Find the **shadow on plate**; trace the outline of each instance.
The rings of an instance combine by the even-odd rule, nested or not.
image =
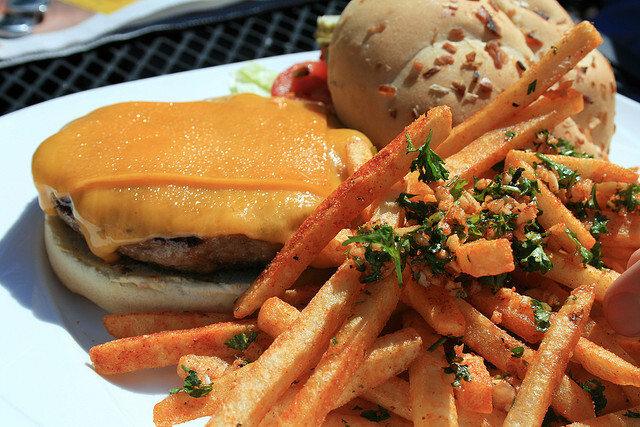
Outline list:
[[[101,318],[107,313],[85,298],[69,291],[57,278],[50,267],[44,246],[43,214],[35,197],[26,207],[20,217],[0,241],[0,286],[4,286],[17,303],[33,312],[34,316],[42,321],[57,325],[67,330],[78,345],[88,354],[91,347],[114,339],[104,329]],[[102,377],[107,381],[120,388],[140,394],[168,395],[169,389],[182,387],[181,381],[177,375],[175,365],[164,368],[145,370],[138,372]]]
[[[169,390],[173,388],[180,388],[185,384],[178,375],[176,365],[165,367],[145,370],[129,373],[102,377],[103,379],[120,388],[136,393],[154,395],[159,395],[158,402],[164,397],[169,396]]]
[[[43,214],[35,197],[26,207],[21,216],[0,241],[0,284],[8,290],[17,303],[32,311],[35,317],[42,321],[58,325],[66,329],[74,339],[87,353],[92,346],[111,339],[104,329],[101,319],[105,312],[85,298],[74,294],[61,284],[52,271],[45,251],[43,237]]]

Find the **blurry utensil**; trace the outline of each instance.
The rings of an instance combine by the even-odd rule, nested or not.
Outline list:
[[[43,17],[49,6],[50,0],[10,0],[7,4],[5,13],[0,20],[0,38],[15,38],[24,36],[32,33],[36,25],[42,21]]]

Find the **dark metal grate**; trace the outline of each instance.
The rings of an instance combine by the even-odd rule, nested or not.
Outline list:
[[[264,9],[264,4],[271,4],[271,10],[256,13],[254,9],[236,10],[209,23],[177,30],[151,33],[128,40],[109,43],[86,52],[65,57],[38,61],[0,69],[0,115],[37,103],[71,93],[117,83],[228,63],[271,56],[312,50],[317,48],[313,35],[316,30],[316,17],[323,14],[340,14],[349,0],[274,0],[270,2],[256,1]],[[630,96],[637,94],[640,81],[636,75],[631,75],[614,63],[619,91]],[[585,15],[602,4],[597,0],[566,0],[560,2],[577,16]],[[283,8],[283,4],[298,4]]]
[[[223,22],[201,25],[184,29],[147,34],[130,40],[110,43],[86,52],[59,58],[38,61],[0,69],[0,114],[4,114],[30,105],[71,93],[113,84],[161,75],[246,60],[317,49],[314,37],[317,16],[324,14],[339,14],[349,1],[346,0],[313,1],[297,6],[277,9],[248,16],[237,17]]]

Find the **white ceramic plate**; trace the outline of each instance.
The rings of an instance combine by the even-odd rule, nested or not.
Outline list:
[[[0,220],[0,367],[0,417],[3,425],[42,425],[51,426],[90,425],[97,426],[134,425],[138,426],[151,425],[153,405],[166,396],[169,389],[180,385],[174,367],[104,378],[99,376],[90,368],[89,347],[110,340],[101,323],[102,311],[88,301],[67,291],[52,275],[42,244],[42,220],[30,174],[31,157],[38,144],[70,121],[104,105],[131,100],[162,101],[189,101],[228,94],[229,74],[243,65],[231,64],[106,87],[59,98],[0,117],[0,174],[2,178]],[[640,164],[640,104],[618,95],[617,130],[612,146],[611,160],[628,167]],[[281,70],[294,63],[319,57],[317,51],[260,60],[261,64],[273,70]],[[203,425],[202,419],[192,424]]]

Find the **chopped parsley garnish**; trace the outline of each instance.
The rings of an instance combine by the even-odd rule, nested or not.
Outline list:
[[[582,202],[570,202],[566,203],[567,208],[571,210],[577,218],[581,220],[585,220],[588,216],[588,210],[600,211],[601,209],[597,201],[597,191],[596,184],[593,184],[589,198]]]
[[[343,242],[343,245],[348,245],[352,243],[358,243],[362,244],[365,250],[364,261],[360,266],[360,271],[366,271],[369,273],[361,279],[362,283],[368,283],[383,279],[383,269],[386,263],[393,262],[400,285],[403,283],[402,276],[402,270],[404,266],[403,246],[406,244],[406,240],[397,234],[392,227],[386,224],[376,225],[371,228],[365,226],[358,228],[358,234],[350,237]]]
[[[597,185],[593,184],[591,189],[590,198],[586,200],[585,205],[586,208],[588,209],[600,211],[601,209],[597,201]]]
[[[592,255],[592,257],[588,264],[596,268],[601,270],[605,269],[604,263],[602,262],[601,257],[601,244],[600,242],[596,242],[590,251]]]
[[[616,197],[613,201],[614,208],[612,209],[615,211],[619,211],[622,207],[626,208],[627,212],[632,212],[640,206],[640,184],[635,183],[631,183],[624,188],[616,191]]]
[[[516,358],[520,358],[523,356],[524,352],[524,347],[520,346],[521,347],[516,347],[511,349],[511,353],[512,357]]]
[[[547,303],[543,302],[537,300],[532,298],[530,300],[530,304],[533,309],[534,313],[534,319],[536,331],[544,332],[547,331],[550,325],[551,313],[552,315],[551,307]]]
[[[495,199],[500,198],[506,195],[515,195],[528,196],[532,198],[539,192],[537,181],[528,179],[522,176],[524,170],[523,168],[511,169],[508,171],[511,176],[511,180],[507,183],[503,183],[502,175],[495,176],[493,182],[482,190],[478,190],[478,183],[477,178],[474,187],[475,193],[474,197],[478,202],[483,202],[487,195]]]
[[[471,382],[472,380],[471,374],[468,369],[468,365],[462,365],[459,363],[463,361],[462,357],[456,355],[455,350],[448,350],[445,354],[450,365],[443,368],[444,373],[450,374],[454,374],[455,377],[453,382],[450,384],[454,387],[458,387],[461,386],[461,380]]]
[[[597,211],[594,216],[593,223],[589,231],[597,240],[600,234],[607,234],[610,232],[607,228],[607,224],[611,219],[602,214]]]
[[[255,341],[258,335],[258,332],[249,330],[249,335],[245,332],[236,335],[226,342],[225,343],[226,346],[235,350],[246,350],[251,342]]]
[[[527,94],[528,95],[536,91],[537,80],[534,80],[528,85]]]
[[[507,131],[505,134],[505,138],[506,140],[510,140],[514,137],[516,136],[515,132],[511,131]]]
[[[581,387],[590,394],[594,404],[595,413],[598,414],[601,410],[605,408],[607,404],[607,399],[605,395],[604,396],[605,387],[598,379],[594,379],[592,380],[587,380]]]
[[[454,374],[456,379],[450,384],[454,387],[458,387],[461,386],[461,381],[463,380],[468,382],[472,381],[471,375],[468,369],[468,365],[462,365],[455,363],[451,363],[449,367],[443,368],[444,372],[448,374]]]
[[[187,393],[190,397],[198,398],[203,397],[210,393],[212,389],[212,385],[203,385],[196,372],[193,370],[188,369],[185,365],[181,365],[182,370],[188,374],[184,380],[184,386],[181,388],[170,389],[170,394],[173,395],[179,392],[183,392]]]
[[[553,160],[547,156],[537,152],[536,157],[542,161],[542,163],[546,168],[556,172],[558,175],[558,183],[561,188],[568,189],[581,179],[577,171],[575,171],[568,167]]]
[[[508,214],[500,213],[496,214],[486,211],[479,212],[479,214],[467,217],[468,242],[482,238],[493,239],[497,239],[503,237],[508,233],[516,229],[516,224],[517,214]]]
[[[434,351],[439,347],[443,345],[448,339],[447,337],[442,337],[439,339],[426,350],[432,352]]]
[[[447,180],[449,176],[449,173],[444,164],[443,159],[430,148],[431,139],[432,135],[432,131],[430,131],[425,143],[418,149],[414,148],[410,137],[407,132],[405,135],[408,146],[407,153],[416,152],[418,153],[418,157],[413,161],[410,167],[411,171],[419,171],[419,180],[426,182],[432,182],[440,180]]]
[[[622,415],[631,418],[640,418],[640,413],[629,410]]]
[[[549,426],[556,425],[558,422],[562,424],[560,425],[565,425],[570,423],[570,421],[560,415],[556,414],[552,408],[550,407],[545,415],[542,425],[543,426]]]
[[[584,266],[589,265],[593,266],[599,269],[603,269],[604,265],[600,259],[601,255],[601,246],[600,242],[596,242],[591,250],[586,249],[582,244],[577,238],[576,233],[571,231],[570,229],[566,228],[565,231],[569,237],[576,245],[576,249],[575,254],[581,256],[583,261],[582,262]]]
[[[416,195],[401,193],[396,201],[400,207],[401,207],[405,210],[407,219],[414,219],[421,222],[427,219],[437,211],[438,203],[436,202],[432,202],[428,203],[420,200],[418,201],[413,201],[410,199]]]
[[[515,259],[520,267],[525,271],[529,272],[534,271],[539,271],[543,274],[549,271],[554,266],[544,250],[542,240],[547,234],[542,234],[536,231],[530,231],[525,234],[526,240],[521,242],[517,241],[512,244]]]
[[[455,200],[458,200],[464,192],[464,187],[469,183],[464,179],[463,179],[458,176],[456,176],[453,180],[448,183],[449,189],[450,194],[454,197]]]
[[[331,339],[333,345],[337,345],[338,342],[337,337],[333,337],[332,340]]]
[[[565,232],[568,236],[574,243],[576,245],[575,254],[581,256],[583,260],[583,265],[587,265],[591,261],[593,257],[592,253],[578,240],[576,233],[569,229],[570,228],[565,228]]]
[[[482,285],[489,286],[491,289],[493,294],[495,294],[509,281],[509,277],[508,273],[503,273],[498,275],[492,276],[484,276],[477,279]]]
[[[426,261],[434,274],[440,274],[445,272],[445,265],[452,261],[452,256],[448,253],[446,243],[447,237],[442,229],[437,225],[431,225],[431,223],[425,223],[424,225],[406,235],[407,240],[409,244],[408,253],[413,259]]]
[[[378,422],[386,420],[390,418],[390,414],[385,408],[378,406],[378,410],[365,410],[359,415],[362,417],[370,421],[374,422]]]
[[[548,145],[554,150],[556,154],[573,157],[582,158],[593,158],[593,156],[588,154],[577,151],[574,145],[567,141],[563,139],[558,139],[558,143],[554,144],[547,142]]]

